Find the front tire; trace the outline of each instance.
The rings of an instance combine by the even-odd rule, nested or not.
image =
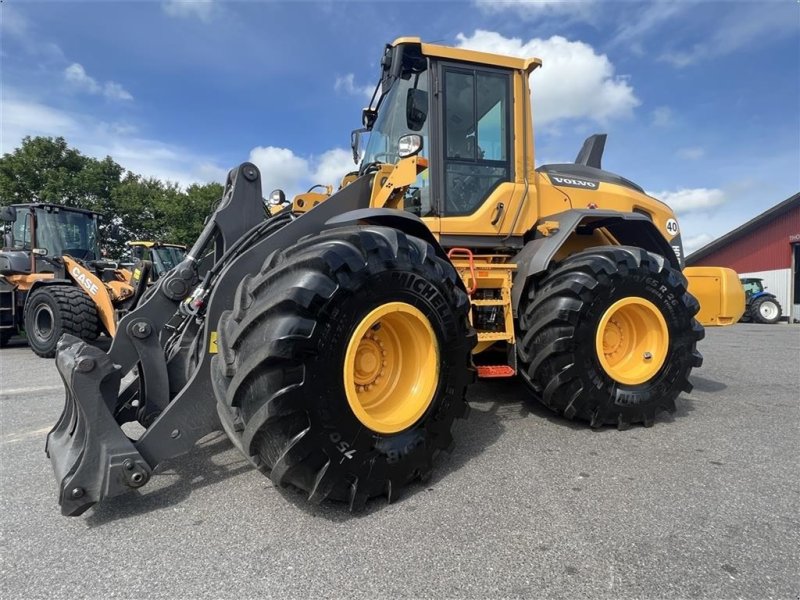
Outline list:
[[[74,286],[62,285],[49,285],[35,290],[26,301],[24,318],[26,334],[30,348],[40,357],[49,358],[54,356],[58,341],[65,332],[87,341],[95,341],[99,335],[101,327],[96,305],[84,291]]]
[[[406,484],[429,475],[435,455],[452,445],[451,427],[455,418],[466,415],[465,389],[471,380],[470,353],[476,339],[468,320],[469,301],[453,265],[437,255],[430,244],[387,227],[354,227],[323,232],[271,257],[258,275],[246,278],[239,286],[233,310],[224,313],[219,322],[219,354],[212,359],[212,377],[221,416],[234,424],[237,446],[279,486],[291,485],[304,491],[314,503],[328,498],[348,502],[351,510],[359,509],[369,498],[385,494],[391,502]]]
[[[780,320],[782,312],[781,306],[774,297],[766,296],[762,296],[753,301],[748,311],[750,319],[755,322],[765,324],[772,324],[776,323]]]
[[[591,249],[568,257],[543,279],[527,305],[520,307],[520,340],[518,348],[522,377],[538,399],[551,409],[569,418],[589,421],[592,427],[615,423],[620,429],[637,422],[650,426],[659,410],[674,411],[676,396],[693,388],[687,378],[691,370],[703,363],[695,345],[705,332],[693,317],[699,309],[698,303],[687,291],[687,281],[680,272],[671,268],[664,258],[634,247],[604,247]]]

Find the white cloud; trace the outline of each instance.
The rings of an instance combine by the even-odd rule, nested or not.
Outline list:
[[[312,178],[315,184],[318,183],[325,185],[333,185],[335,190],[338,186],[343,176],[348,172],[356,170],[356,165],[354,164],[352,151],[339,148],[335,148],[324,153],[315,161],[315,167]]]
[[[213,17],[215,12],[218,7],[212,0],[168,0],[162,3],[162,9],[168,16],[179,18],[196,18],[204,22],[209,22]]]
[[[617,18],[618,30],[609,42],[612,46],[624,45],[628,47],[637,46],[639,41],[643,39],[654,30],[667,21],[674,18],[684,11],[692,9],[692,4],[684,2],[655,2],[651,3],[629,3],[623,6],[627,17],[622,20],[622,25]]]
[[[680,68],[723,56],[761,44],[766,40],[773,41],[789,35],[797,36],[798,30],[796,6],[792,8],[791,3],[771,2],[760,2],[752,3],[733,3],[724,11],[720,11],[713,24],[704,34],[701,41],[684,50],[674,50],[663,53],[660,59]]]
[[[109,155],[125,168],[140,174],[176,182],[183,186],[196,182],[224,181],[226,170],[218,166],[213,158],[195,153],[186,148],[139,135],[135,126],[125,123],[110,123],[99,121],[96,114],[67,112],[48,105],[34,98],[18,95],[12,90],[5,89],[3,94],[2,113],[0,120],[0,154],[11,152],[18,147],[25,136],[43,136],[64,137],[71,146],[90,156],[101,158]]]
[[[109,99],[115,100],[132,101],[133,97],[122,85],[113,81],[108,81],[101,85],[98,81],[89,75],[81,64],[77,63],[73,63],[64,69],[64,77],[67,82],[77,89],[93,95],[102,95]]]
[[[726,202],[727,198],[723,190],[715,188],[682,188],[675,191],[647,192],[649,195],[658,199],[670,206],[676,213],[683,214],[703,211],[712,208],[716,207]]]
[[[255,164],[261,172],[265,195],[274,189],[283,189],[289,199],[296,194],[304,192],[314,185],[332,185],[335,190],[346,173],[355,169],[351,152],[340,148],[330,150],[318,156],[303,157],[296,154],[291,149],[269,146],[267,147],[257,147],[251,150],[249,160]]]
[[[133,96],[119,84],[110,80],[103,85],[103,95],[108,98],[116,100],[123,100],[128,101],[133,100]]]
[[[652,111],[652,124],[658,127],[667,127],[672,124],[673,114],[671,108],[664,106],[660,106]]]
[[[0,118],[0,154],[12,152],[25,136],[41,136],[64,137],[70,145],[87,155],[99,158],[110,156],[125,168],[139,174],[175,182],[184,187],[194,183],[218,182],[224,183],[227,172],[234,164],[222,164],[214,157],[196,153],[186,147],[142,136],[137,127],[128,123],[111,123],[99,121],[96,114],[68,112],[48,105],[32,97],[19,95],[14,90],[6,89],[3,94]],[[345,173],[355,170],[351,151],[340,148],[331,149],[318,155],[302,156],[287,148],[269,146],[252,148],[249,158],[262,172],[263,193],[268,194],[272,189],[281,188],[291,197],[317,184],[331,185],[336,189]]]
[[[0,31],[7,34],[17,37],[21,37],[27,35],[29,31],[28,23],[24,16],[18,12],[7,3],[3,3],[2,16],[0,20]]]
[[[262,184],[266,195],[270,190],[279,188],[285,191],[288,197],[303,190],[303,183],[307,182],[310,169],[308,160],[297,155],[291,149],[270,146],[253,148],[250,153],[249,160],[255,164],[261,172]]]
[[[334,85],[335,91],[340,91],[348,94],[370,98],[372,97],[375,87],[371,85],[359,85],[355,83],[355,77],[353,73],[349,73],[343,76],[337,76]]]
[[[535,71],[531,77],[532,101],[535,124],[543,125],[563,119],[590,119],[603,124],[610,119],[628,117],[640,103],[627,79],[615,74],[614,67],[605,54],[599,54],[588,44],[578,41],[570,41],[560,36],[553,36],[547,39],[536,38],[526,41],[516,38],[507,38],[496,32],[477,30],[470,36],[460,33],[456,36],[459,47],[520,57],[537,57],[543,59],[543,67]]]
[[[688,160],[699,160],[705,156],[705,149],[701,147],[689,147],[685,148],[680,148],[675,154],[680,158]]]
[[[485,13],[494,14],[509,11],[513,12],[524,19],[534,19],[538,20],[547,17],[569,18],[576,20],[592,20],[596,4],[595,0],[575,0],[571,1],[561,0],[475,0],[475,5]]]
[[[78,63],[73,63],[64,70],[64,76],[66,80],[78,88],[90,93],[98,93],[102,89],[95,79],[87,74],[83,66]]]
[[[683,238],[684,251],[684,255],[688,255],[701,248],[715,239],[715,236],[705,232],[696,235],[690,236],[684,239]]]

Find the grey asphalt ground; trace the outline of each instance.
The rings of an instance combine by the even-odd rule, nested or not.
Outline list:
[[[45,435],[62,409],[61,385],[52,361],[37,358],[24,345],[0,351],[0,471],[1,595],[5,598],[175,598],[350,597],[757,598],[800,599],[800,326],[739,325],[724,329],[709,329],[701,347],[706,363],[692,378],[695,392],[681,397],[675,416],[662,416],[652,428],[592,430],[560,419],[524,401],[525,391],[516,382],[478,383],[470,391],[471,418],[456,426],[457,449],[440,460],[431,482],[414,486],[397,504],[373,501],[365,513],[353,516],[337,505],[309,506],[296,493],[278,490],[243,460],[222,434],[206,441],[194,453],[173,461],[138,494],[115,498],[77,518],[60,517],[51,467],[43,452]]]

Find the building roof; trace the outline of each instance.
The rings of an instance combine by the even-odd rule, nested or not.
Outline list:
[[[691,265],[704,258],[710,254],[730,244],[756,228],[773,220],[787,213],[791,210],[800,206],[800,192],[799,192],[774,206],[752,219],[713,241],[687,256],[686,261],[687,266]]]

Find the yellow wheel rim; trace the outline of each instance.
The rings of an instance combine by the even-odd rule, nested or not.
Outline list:
[[[609,376],[621,384],[632,385],[642,384],[656,375],[665,362],[669,344],[669,332],[663,314],[652,302],[640,297],[628,297],[614,303],[605,312],[598,326],[596,334],[596,352],[602,367]]]
[[[433,400],[439,377],[439,350],[436,336],[428,319],[420,310],[404,302],[391,302],[378,307],[365,316],[356,328],[347,347],[344,364],[344,386],[349,405],[360,422],[371,430],[381,433],[397,433],[414,424],[426,411]]]

